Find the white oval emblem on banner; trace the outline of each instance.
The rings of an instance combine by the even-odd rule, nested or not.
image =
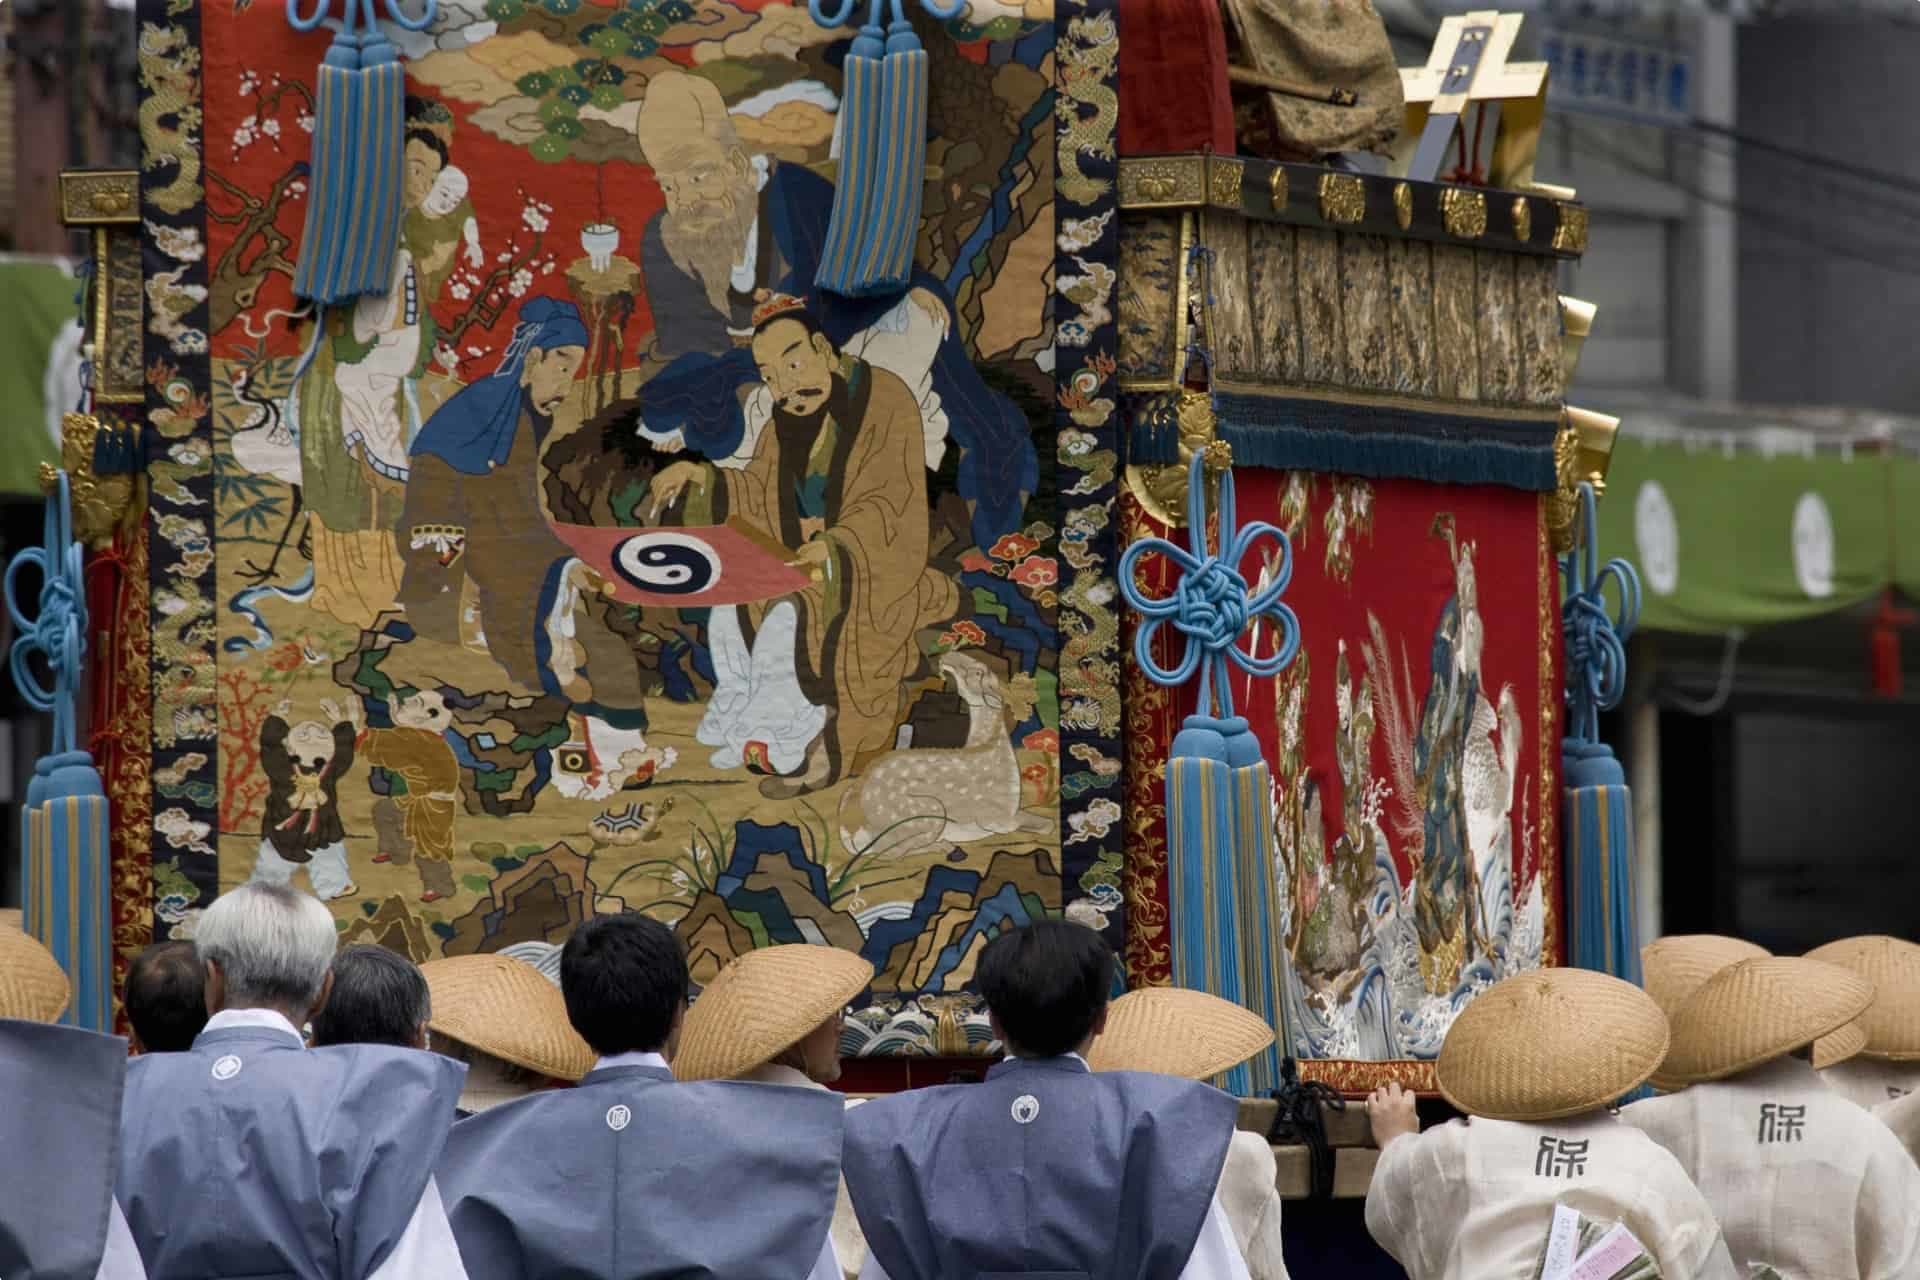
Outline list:
[[[218,1058],[213,1064],[211,1070],[212,1077],[217,1080],[226,1081],[237,1075],[242,1069],[242,1060],[237,1056],[229,1054]]]
[[[624,1105],[614,1105],[606,1114],[606,1121],[609,1128],[616,1132],[622,1131],[629,1125],[631,1118],[630,1109]]]
[[[1039,1100],[1031,1094],[1018,1096],[1012,1104],[1011,1113],[1014,1122],[1023,1125],[1031,1124],[1037,1117],[1040,1109]]]
[[[1792,554],[1796,580],[1803,592],[1811,599],[1822,599],[1832,594],[1834,586],[1834,534],[1829,508],[1818,493],[1808,492],[1801,496],[1795,506],[1792,528]]]
[[[1636,548],[1639,558],[1638,568],[1643,579],[1657,596],[1671,595],[1678,585],[1678,532],[1674,509],[1658,482],[1648,481],[1639,488],[1634,507],[1634,527]]]

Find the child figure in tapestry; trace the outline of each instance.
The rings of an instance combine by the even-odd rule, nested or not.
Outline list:
[[[454,827],[460,784],[460,764],[445,735],[452,722],[444,695],[435,689],[407,692],[389,706],[393,728],[360,728],[358,704],[349,705],[364,758],[389,773],[390,794],[375,805],[375,824],[380,836],[380,849],[373,861],[417,865],[422,889],[420,901],[431,902],[453,896]]]
[[[315,895],[325,900],[341,899],[357,891],[347,865],[343,826],[339,814],[338,782],[354,762],[357,726],[330,699],[321,703],[322,710],[330,724],[308,719],[289,726],[290,704],[283,699],[262,725],[260,735],[260,761],[269,783],[258,855],[251,879],[285,885],[302,865],[307,868]]]

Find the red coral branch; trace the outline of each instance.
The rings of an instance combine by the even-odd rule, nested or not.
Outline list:
[[[221,777],[219,823],[222,834],[242,831],[260,816],[269,784],[260,772],[259,731],[267,717],[274,690],[236,669],[220,672],[217,682],[221,697]]]

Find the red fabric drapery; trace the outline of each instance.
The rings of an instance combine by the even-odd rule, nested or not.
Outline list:
[[[1118,144],[1122,155],[1210,151],[1232,156],[1236,149],[1223,14],[1218,0],[1122,0],[1119,11],[1122,39],[1119,66],[1119,101]]]

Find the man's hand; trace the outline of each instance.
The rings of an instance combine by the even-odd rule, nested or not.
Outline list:
[[[824,539],[816,539],[805,543],[796,551],[794,560],[789,562],[796,566],[803,567],[824,566],[831,556],[831,545]]]
[[[700,477],[700,466],[690,462],[676,462],[655,474],[650,487],[651,498],[647,518],[652,519],[674,504],[688,485]]]
[[[1395,1139],[1419,1134],[1419,1122],[1416,1110],[1414,1092],[1403,1090],[1398,1082],[1392,1082],[1375,1090],[1366,1102],[1371,1130],[1377,1147],[1383,1150]]]
[[[922,311],[939,332],[941,339],[946,337],[948,324],[948,314],[945,302],[930,290],[923,287],[915,287],[908,292],[908,299]]]
[[[320,704],[321,711],[328,721],[337,723],[343,720],[344,718],[337,703],[330,699],[323,699]]]

